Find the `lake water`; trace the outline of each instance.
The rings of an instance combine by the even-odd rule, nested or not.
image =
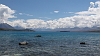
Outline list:
[[[100,56],[100,33],[94,32],[35,32],[19,31],[0,31],[0,56]],[[24,42],[22,41],[27,41],[28,43],[28,45],[19,45],[19,42]],[[33,37],[37,35],[38,35],[39,34],[43,37]],[[86,44],[84,45],[80,44],[80,42],[85,42]]]

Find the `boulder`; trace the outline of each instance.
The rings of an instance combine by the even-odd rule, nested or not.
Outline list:
[[[80,42],[80,44],[87,44],[84,42]]]
[[[19,45],[27,45],[29,43],[25,41],[24,42],[20,42]]]
[[[34,37],[41,37],[41,35],[37,35]]]

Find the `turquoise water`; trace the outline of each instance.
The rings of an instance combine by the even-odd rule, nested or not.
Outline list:
[[[29,32],[25,31],[27,32],[23,31],[0,31],[0,56],[100,56],[100,33],[92,32]],[[26,45],[19,45],[19,42],[24,42],[22,41],[26,41],[30,44]],[[80,42],[86,42],[86,44],[85,45],[81,45]],[[43,37],[33,37],[37,35],[38,35],[39,34]]]

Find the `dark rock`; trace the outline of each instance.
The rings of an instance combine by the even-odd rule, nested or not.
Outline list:
[[[27,45],[29,43],[25,41],[24,42],[20,42],[19,45]]]
[[[59,46],[62,47],[67,47],[65,46]]]
[[[87,44],[84,42],[80,42],[80,44]]]
[[[41,35],[37,35],[34,37],[41,37]]]

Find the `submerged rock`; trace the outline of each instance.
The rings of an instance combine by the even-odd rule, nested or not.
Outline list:
[[[62,47],[67,47],[65,46],[59,46]]]
[[[84,42],[80,42],[80,44],[87,44]]]
[[[14,56],[22,56],[22,54],[14,54]]]
[[[20,42],[19,45],[27,45],[29,43],[25,41],[24,42]]]

